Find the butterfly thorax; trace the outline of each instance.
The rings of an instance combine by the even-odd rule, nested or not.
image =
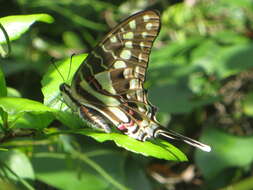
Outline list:
[[[80,105],[80,103],[73,97],[70,86],[65,83],[62,83],[59,88],[63,99],[65,103],[66,103],[68,107],[70,107],[73,112],[77,112],[77,110]]]

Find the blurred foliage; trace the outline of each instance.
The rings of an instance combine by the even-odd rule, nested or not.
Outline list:
[[[162,1],[154,0],[120,1],[112,0],[108,1],[68,0],[57,1],[41,0],[28,0],[0,1],[0,51],[1,55],[0,64],[0,190],[19,189],[85,189],[149,189],[222,189],[251,190],[253,185],[252,153],[253,115],[253,61],[252,46],[253,30],[253,2],[249,0],[192,0],[178,1],[172,0]],[[73,53],[82,55],[72,57],[74,63],[85,58],[84,52],[88,53],[119,20],[141,10],[150,8],[157,9],[161,12],[162,28],[152,50],[147,79],[145,85],[148,89],[151,102],[159,108],[158,118],[162,124],[185,135],[197,138],[213,147],[213,152],[203,153],[181,143],[175,144],[188,155],[189,163],[177,163],[139,155],[118,147],[111,141],[100,143],[86,136],[89,132],[80,129],[80,121],[73,115],[55,109],[67,109],[59,101],[59,90],[55,89],[64,80],[68,79],[69,59]],[[129,146],[138,152],[147,149],[129,139]],[[56,62],[64,77],[60,76],[52,65],[51,57],[61,60]],[[109,137],[97,133],[92,136],[100,142]],[[9,27],[5,23],[22,23],[21,25],[15,24]],[[7,38],[3,31],[7,32],[10,43],[6,43]],[[72,74],[78,66],[73,64]],[[186,160],[182,154],[181,160]],[[18,15],[20,17],[8,17]]]

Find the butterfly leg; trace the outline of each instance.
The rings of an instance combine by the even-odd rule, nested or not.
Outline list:
[[[102,130],[107,133],[110,133],[111,131],[111,129],[107,121],[102,117],[100,113],[95,110],[84,106],[80,106],[78,111],[81,118],[83,118],[90,123],[93,128]]]

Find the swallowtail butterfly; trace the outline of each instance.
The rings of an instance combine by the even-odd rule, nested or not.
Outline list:
[[[179,140],[208,152],[211,150],[210,146],[204,144],[165,128],[160,125],[156,119],[156,108],[147,100],[147,92],[143,86],[145,80],[146,72],[148,65],[150,52],[154,41],[159,33],[161,25],[160,20],[160,16],[158,12],[151,10],[147,10],[135,14],[127,18],[110,31],[94,49],[83,62],[75,74],[70,86],[64,83],[60,85],[60,90],[64,100],[70,108],[82,118],[91,123],[94,127],[99,128],[108,133],[111,131],[111,127],[113,126],[123,133],[131,137],[141,141],[145,141],[153,138],[164,137],[168,139],[172,139]]]

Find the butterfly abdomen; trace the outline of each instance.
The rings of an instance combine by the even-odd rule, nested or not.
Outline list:
[[[87,120],[91,127],[98,129],[102,129],[104,132],[109,133],[111,132],[111,128],[110,128],[112,124],[111,124],[109,120],[107,120],[102,114],[97,111],[91,108],[86,107],[84,106],[80,106],[79,109],[79,114],[80,118],[84,119],[86,123],[87,122]]]

